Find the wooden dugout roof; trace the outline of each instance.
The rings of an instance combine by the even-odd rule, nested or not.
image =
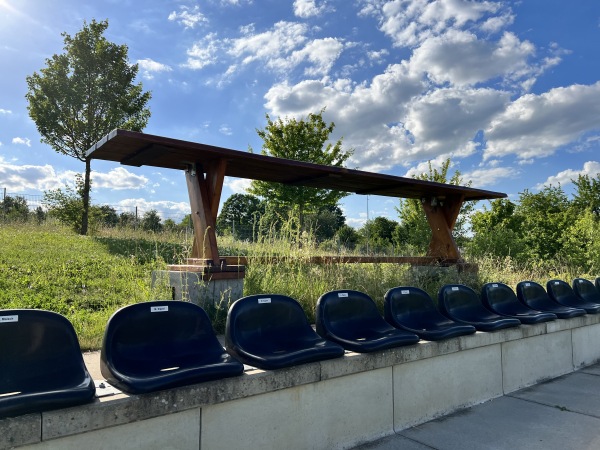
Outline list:
[[[497,192],[369,172],[344,168],[328,166],[279,158],[147,134],[117,129],[112,131],[88,150],[87,156],[96,159],[113,161],[132,166],[148,166],[184,170],[194,167],[215,163],[226,160],[225,176],[275,182],[291,185],[330,189],[365,195],[376,195],[403,198],[434,198],[443,199],[449,196],[459,196],[465,201],[504,198],[506,194]]]

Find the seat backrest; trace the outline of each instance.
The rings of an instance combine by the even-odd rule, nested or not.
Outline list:
[[[572,285],[573,290],[577,296],[583,299],[588,302],[596,303],[600,303],[600,292],[596,288],[592,282],[586,279],[580,278],[574,278]]]
[[[516,290],[517,298],[522,303],[534,309],[543,309],[541,307],[547,304],[551,301],[543,286],[533,281],[522,281],[517,284]]]
[[[137,370],[161,370],[170,362],[189,358],[204,358],[223,353],[223,348],[218,341],[206,312],[200,307],[192,303],[180,301],[165,300],[140,303],[124,307],[115,312],[106,325],[101,355],[101,360],[112,366],[122,369],[135,366]]]
[[[503,283],[487,283],[482,288],[481,295],[481,299],[484,305],[495,311],[502,313],[509,313],[510,310],[514,309],[514,305],[516,304],[520,305],[514,291],[507,285]]]
[[[250,346],[255,344],[260,345],[265,342],[280,340],[289,341],[296,337],[314,333],[300,304],[291,297],[275,294],[262,294],[244,297],[234,302],[230,307],[227,318],[225,338],[227,348],[234,347],[239,343]]]
[[[546,286],[548,294],[550,297],[561,304],[566,301],[568,303],[575,299],[576,299],[575,293],[569,284],[562,280],[554,279],[548,281]]]
[[[68,388],[80,382],[89,375],[85,366],[76,334],[72,324],[64,316],[50,311],[15,309],[13,310],[0,310],[0,394],[15,392],[23,393],[49,391]]]
[[[384,309],[386,318],[393,318],[401,323],[411,323],[415,321],[420,322],[424,316],[429,317],[432,315],[443,317],[439,312],[429,294],[423,290],[415,287],[401,286],[388,290],[384,297]]]
[[[322,336],[326,335],[325,327],[334,331],[339,328],[344,330],[360,328],[375,328],[388,325],[380,314],[374,301],[367,294],[353,290],[337,290],[323,294],[318,300],[316,306],[316,320],[315,320],[317,332]]]
[[[600,292],[600,277],[597,277],[595,280],[595,286],[598,292]]]
[[[464,285],[450,284],[441,287],[438,293],[438,301],[441,311],[451,317],[461,317],[464,319],[477,319],[482,316],[488,316],[494,314],[483,306],[476,292],[472,289]]]

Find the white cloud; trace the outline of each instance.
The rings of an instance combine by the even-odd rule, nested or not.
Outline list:
[[[11,115],[12,113],[12,111],[10,110],[0,108],[0,115]]]
[[[218,60],[217,55],[220,45],[220,43],[215,33],[210,33],[201,40],[193,44],[191,48],[187,50],[188,60],[183,66],[194,70],[198,70],[210,65],[215,64]]]
[[[303,48],[297,51],[293,52],[289,60],[291,66],[296,66],[305,61],[312,63],[312,66],[307,67],[305,71],[305,75],[309,76],[326,75],[331,69],[333,65],[343,51],[344,44],[336,39],[332,38],[327,38],[315,40],[310,42]]]
[[[174,11],[169,14],[168,19],[170,21],[175,21],[182,25],[186,28],[195,28],[197,25],[208,21],[204,15],[200,11],[199,6],[195,5],[192,9],[186,6],[180,6],[180,11],[178,12]]]
[[[511,167],[492,167],[494,168],[482,169],[477,169],[466,173],[460,174],[465,181],[472,181],[472,185],[478,187],[477,188],[495,185],[497,181],[515,178],[519,175],[519,171]]]
[[[181,220],[185,215],[190,214],[190,205],[186,202],[160,201],[149,201],[143,198],[132,198],[130,199],[125,199],[118,202],[119,207],[130,210],[137,210],[139,219],[143,216],[143,214],[152,210],[156,210],[158,214],[162,219],[169,218],[174,218]]]
[[[250,186],[252,180],[248,179],[233,178],[227,177],[224,182],[225,186],[235,193],[246,194],[247,190]]]
[[[596,161],[589,161],[584,163],[583,168],[580,170],[569,169],[562,171],[555,175],[551,176],[544,182],[536,185],[536,189],[541,189],[545,186],[551,185],[556,186],[559,184],[563,187],[573,182],[573,180],[577,180],[580,175],[583,176],[587,175],[591,178],[596,178],[600,173],[600,162]]]
[[[31,142],[29,138],[26,138],[16,137],[12,139],[12,144],[20,145],[24,145],[28,147],[31,147]]]
[[[219,127],[219,132],[222,134],[229,136],[233,134],[233,130],[227,125],[224,124]]]
[[[344,147],[349,148],[355,147],[356,151],[350,166],[358,165],[361,169],[376,171],[389,168],[404,161],[410,144],[403,128],[399,123],[406,114],[406,106],[413,97],[421,93],[425,88],[422,79],[409,72],[405,63],[388,66],[385,72],[373,78],[370,84],[363,83],[357,84],[348,79],[328,80],[306,80],[292,86],[284,82],[273,86],[265,96],[267,109],[274,115],[301,117],[327,106],[325,119],[336,123],[335,136],[344,138]]]
[[[49,165],[40,166],[30,165],[16,165],[7,163],[4,159],[0,157],[0,186],[4,187],[9,191],[15,192],[38,191],[42,191],[60,188],[64,187],[65,183],[72,182],[76,173],[71,171],[57,173],[53,167]]]
[[[528,77],[533,69],[528,67],[527,59],[534,54],[535,48],[529,41],[521,41],[512,33],[504,33],[499,42],[493,42],[481,40],[473,33],[460,31],[450,31],[442,36],[434,37],[425,40],[421,46],[415,50],[410,61],[411,69],[425,73],[436,83],[441,84],[448,82],[455,85],[470,85],[484,82],[499,76],[511,79]]]
[[[153,79],[155,73],[168,72],[172,71],[171,67],[165,64],[160,63],[149,58],[145,58],[147,59],[143,59],[136,61],[142,71],[143,77],[147,79]]]
[[[527,159],[543,157],[551,155],[561,147],[579,139],[587,134],[600,135],[600,81],[592,85],[575,85],[553,89],[540,95],[527,94],[514,101],[500,114],[495,117],[485,131],[487,142],[484,158],[496,158],[515,153],[519,159]]]
[[[326,2],[322,2],[319,6],[316,0],[295,0],[293,4],[294,13],[297,17],[304,18],[308,18],[321,15],[324,12],[328,11],[328,8]]]
[[[380,20],[380,30],[391,38],[396,46],[414,47],[431,37],[441,35],[452,29],[475,28],[478,23],[482,21],[486,31],[490,31],[495,25],[497,29],[500,23],[495,24],[488,22],[490,17],[504,17],[503,24],[511,23],[506,17],[511,14],[503,9],[502,3],[489,1],[476,2],[465,0],[436,0],[432,1],[420,0],[394,0],[389,2],[373,1],[368,1],[361,11],[363,15],[374,15]]]
[[[107,173],[92,171],[91,175],[93,183],[93,188],[105,188],[113,190],[138,189],[145,187],[149,180],[145,176],[133,174],[123,167],[118,167],[111,170]]]

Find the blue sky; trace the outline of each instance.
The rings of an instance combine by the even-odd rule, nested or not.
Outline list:
[[[74,173],[83,171],[83,164],[45,146],[27,112],[25,77],[44,67],[45,59],[63,50],[62,31],[74,35],[85,21],[109,19],[108,40],[129,46],[129,60],[140,65],[139,81],[153,94],[148,133],[236,149],[260,151],[261,143],[255,129],[265,127],[265,112],[274,117],[302,117],[326,107],[325,119],[336,123],[333,139],[343,138],[345,148],[355,150],[350,167],[408,177],[426,170],[428,160],[437,168],[447,157],[474,187],[505,192],[514,200],[525,189],[536,191],[546,184],[561,184],[568,193],[572,190],[571,180],[581,173],[596,177],[600,172],[600,3],[596,0],[569,2],[554,0],[499,1],[431,0],[207,0],[202,2],[171,0],[99,0],[91,2],[76,0],[0,0],[0,187],[11,193],[38,194],[73,181]],[[182,172],[131,167],[93,160],[93,201],[124,211],[136,206],[142,211],[154,208],[166,218],[180,219],[190,210]],[[360,226],[366,218],[382,215],[397,221],[396,198],[349,196],[342,203],[349,225]],[[222,200],[247,186],[246,180],[227,179]]]

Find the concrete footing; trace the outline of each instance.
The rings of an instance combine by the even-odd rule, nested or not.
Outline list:
[[[415,345],[368,354],[346,353],[344,357],[273,371],[265,371],[249,368],[240,376],[137,396],[120,394],[100,398],[88,405],[0,420],[0,449],[22,446],[38,449],[100,448],[139,449],[166,448],[189,449],[224,448],[235,449],[252,448],[325,449],[348,448],[383,437],[465,407],[480,403],[600,361],[600,314],[580,317],[460,337],[438,342],[422,341]]]
[[[229,304],[243,296],[244,278],[213,279],[197,272],[175,271],[165,271],[152,271],[152,283],[153,287],[157,285],[168,286],[171,293],[171,299],[178,300],[188,301],[210,310],[213,307],[226,309]]]

